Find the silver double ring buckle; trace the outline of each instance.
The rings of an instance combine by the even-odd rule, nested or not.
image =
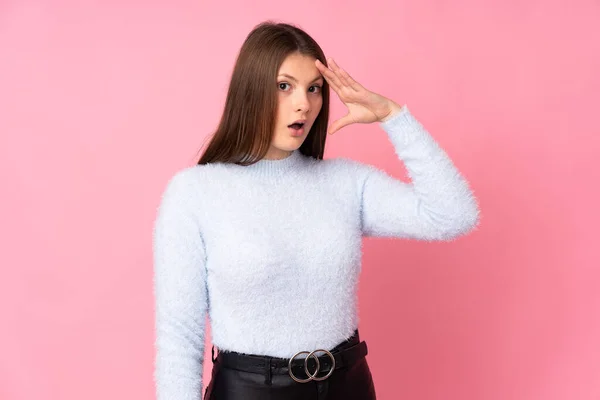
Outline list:
[[[318,381],[322,381],[328,378],[333,372],[335,368],[335,359],[331,352],[323,349],[318,349],[311,352],[305,351],[301,351],[295,354],[290,360],[288,364],[288,372],[291,378],[295,381],[301,383],[305,383],[309,382],[313,380]],[[308,377],[307,379],[302,379],[295,376],[292,371],[292,363],[295,358],[301,354],[308,354],[304,360],[304,369]],[[325,376],[321,377],[316,377],[320,371],[320,363],[318,357],[314,354],[320,351],[324,352],[332,359],[332,365],[330,370]],[[308,365],[307,361],[312,357],[316,362],[316,369],[314,373],[311,373],[308,368]]]

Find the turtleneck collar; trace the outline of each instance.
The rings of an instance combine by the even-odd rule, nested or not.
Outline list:
[[[263,178],[277,178],[286,175],[286,173],[293,171],[295,168],[300,167],[304,158],[303,154],[298,150],[294,150],[290,155],[282,159],[263,159],[249,166],[237,166],[244,169],[244,171],[252,173]]]

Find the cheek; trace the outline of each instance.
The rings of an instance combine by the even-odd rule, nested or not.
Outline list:
[[[280,122],[281,122],[285,121],[286,117],[286,110],[288,110],[286,102],[286,100],[280,96],[279,98],[277,110],[277,117]]]
[[[321,96],[318,96],[320,97],[314,99],[311,108],[314,111],[312,111],[315,116],[320,112],[323,102],[323,100]]]

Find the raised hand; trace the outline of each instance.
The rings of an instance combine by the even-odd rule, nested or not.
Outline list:
[[[316,66],[328,83],[348,109],[348,114],[337,120],[332,123],[329,128],[328,133],[332,134],[345,126],[354,123],[362,123],[383,122],[400,110],[401,106],[389,99],[368,90],[352,78],[346,71],[339,67],[332,58],[327,58],[329,68],[323,64],[318,60],[315,61]]]

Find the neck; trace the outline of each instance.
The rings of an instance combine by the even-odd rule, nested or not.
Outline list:
[[[294,151],[288,151],[276,149],[276,150],[270,149],[267,153],[263,158],[265,160],[281,160],[286,158],[290,156],[293,152]]]

